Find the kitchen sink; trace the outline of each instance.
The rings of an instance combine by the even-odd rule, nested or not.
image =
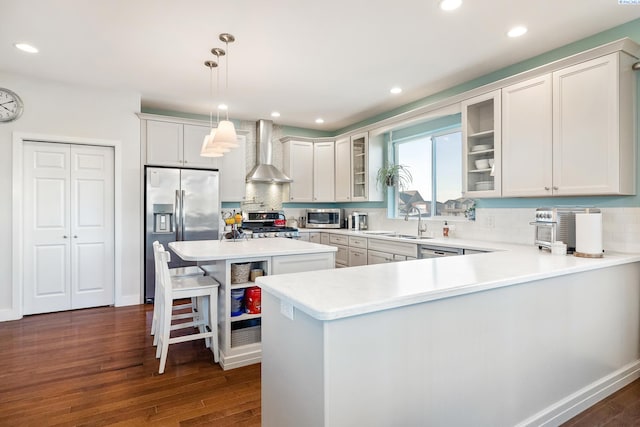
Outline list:
[[[421,240],[432,239],[432,237],[413,235],[406,234],[402,234],[397,232],[389,231],[363,231],[363,235],[364,234],[379,236],[390,237],[406,239],[417,240]]]
[[[398,233],[393,231],[362,231],[363,234],[375,235],[386,236],[397,236]]]
[[[397,234],[395,237],[406,239],[421,240],[432,239],[432,237],[422,236],[415,235]]]

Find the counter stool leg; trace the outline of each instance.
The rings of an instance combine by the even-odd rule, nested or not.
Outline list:
[[[218,330],[218,318],[217,314],[218,300],[218,288],[213,289],[209,297],[209,325],[211,329],[212,335],[211,340],[212,342],[211,349],[213,353],[215,363],[219,363],[219,353]]]

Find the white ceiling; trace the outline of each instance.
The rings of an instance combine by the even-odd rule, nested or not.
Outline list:
[[[459,11],[441,12],[437,0],[279,0],[273,1],[243,0],[0,0],[0,70],[70,83],[135,91],[141,94],[143,107],[207,115],[212,104],[209,94],[210,70],[203,65],[213,47],[224,47],[217,34],[227,31],[237,37],[229,50],[229,89],[222,94],[232,118],[251,120],[268,117],[274,109],[281,113],[279,124],[332,131],[593,34],[640,17],[640,6],[618,4],[618,0],[465,0]],[[13,42],[27,41],[41,49],[36,56],[15,50]],[[525,24],[529,30],[525,36],[511,40],[504,35],[515,24]],[[395,85],[403,87],[403,94],[391,95],[388,90]],[[325,119],[323,126],[313,123],[318,116]],[[224,88],[224,59],[220,76]]]

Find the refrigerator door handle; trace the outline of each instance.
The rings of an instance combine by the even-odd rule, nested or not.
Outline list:
[[[175,230],[176,234],[176,241],[182,240],[180,238],[180,234],[181,228],[179,224],[180,224],[178,218],[179,214],[181,217],[182,207],[181,209],[179,190],[175,190],[175,196],[174,213],[173,217],[174,217]]]
[[[180,203],[181,207],[181,220],[180,218],[181,226],[181,239],[179,240],[184,240],[185,232],[185,213],[184,204],[185,194],[185,190],[181,190],[181,199]]]

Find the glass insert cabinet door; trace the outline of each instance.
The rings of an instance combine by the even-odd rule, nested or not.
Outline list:
[[[366,133],[362,135],[356,135],[352,137],[351,145],[352,147],[352,175],[351,179],[352,185],[352,194],[353,200],[365,200],[367,195],[368,160],[367,139]]]

